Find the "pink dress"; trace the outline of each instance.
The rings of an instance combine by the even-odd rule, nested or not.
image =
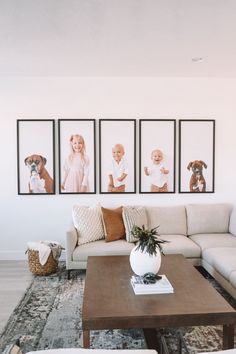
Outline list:
[[[68,173],[65,183],[65,192],[81,192],[82,188],[83,187],[81,186],[86,187],[86,192],[89,192],[89,179],[88,181],[89,173],[89,161],[88,156],[85,155],[83,161],[81,158],[80,154],[75,154],[72,159],[68,158],[66,159],[64,167],[65,171],[65,173]]]

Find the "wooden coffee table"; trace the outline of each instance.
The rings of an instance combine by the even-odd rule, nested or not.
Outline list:
[[[234,325],[236,321],[236,312],[228,303],[192,265],[192,264],[181,255],[168,255],[162,257],[162,264],[159,274],[166,274],[174,288],[174,293],[170,294],[140,295],[135,295],[129,280],[132,274],[128,256],[100,256],[88,258],[82,314],[83,344],[85,348],[90,348],[90,330],[116,329],[143,328],[148,347],[154,349],[158,349],[156,328],[190,326],[223,325],[223,349],[234,348]]]

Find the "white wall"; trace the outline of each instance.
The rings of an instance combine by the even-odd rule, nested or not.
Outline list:
[[[77,203],[88,205],[99,203],[106,207],[119,206],[123,204],[168,205],[191,203],[235,202],[236,192],[236,169],[235,165],[236,141],[235,137],[236,125],[236,79],[152,78],[121,78],[85,78],[59,77],[55,78],[43,77],[1,77],[0,84],[0,157],[1,164],[0,181],[0,202],[1,208],[0,225],[1,229],[0,238],[0,259],[24,259],[27,241],[47,239],[56,240],[64,245],[65,239],[65,233],[70,223],[72,204]],[[216,139],[215,194],[178,194],[150,194],[102,195],[98,193],[94,195],[58,195],[27,196],[17,194],[16,124],[16,119],[104,118],[169,119],[216,119]],[[56,170],[58,170],[58,157],[56,153]],[[175,179],[178,187],[178,168]],[[138,188],[138,172],[137,174],[137,190]]]

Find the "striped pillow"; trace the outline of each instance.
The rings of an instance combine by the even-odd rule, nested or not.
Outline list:
[[[146,229],[147,227],[147,219],[145,207],[141,206],[124,206],[123,209],[122,215],[125,227],[126,237],[127,242],[135,242],[138,240],[132,236],[131,231],[134,225],[141,227],[142,227],[143,224]]]

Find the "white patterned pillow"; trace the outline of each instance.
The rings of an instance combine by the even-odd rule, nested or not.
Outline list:
[[[122,214],[125,227],[126,237],[127,242],[135,242],[138,240],[132,236],[131,232],[134,225],[141,227],[144,225],[145,228],[147,228],[147,219],[145,207],[139,206],[125,206],[124,205]]]
[[[101,211],[99,206],[92,207],[84,206],[74,205],[72,211],[72,216],[73,222],[78,234],[78,243],[79,245],[105,238],[104,237],[104,232],[103,228]]]

